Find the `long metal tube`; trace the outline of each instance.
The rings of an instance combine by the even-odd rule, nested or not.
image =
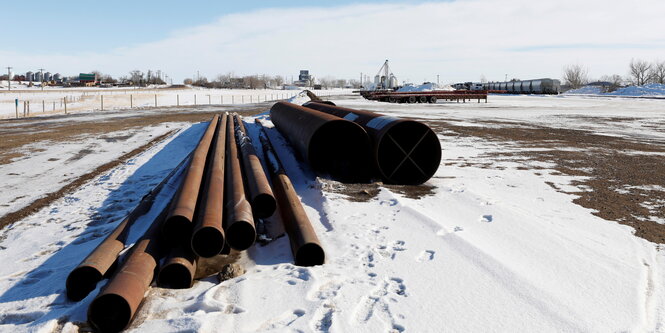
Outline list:
[[[178,186],[178,182],[191,157],[191,153],[181,161],[158,185],[154,187],[114,230],[103,242],[99,245],[74,269],[69,274],[66,281],[66,293],[68,298],[74,301],[78,301],[84,298],[92,291],[96,288],[97,283],[114,272],[117,262],[119,253],[124,249],[131,227],[138,218],[143,215],[151,209],[154,203],[156,197],[167,183],[176,184],[172,186]]]
[[[166,240],[170,243],[182,243],[190,238],[193,227],[193,219],[196,207],[207,157],[208,153],[219,117],[215,115],[208,126],[193,154],[191,163],[188,169],[181,187],[177,193],[171,205],[170,211],[163,226],[163,233]]]
[[[311,266],[324,264],[325,259],[325,253],[307,215],[306,214],[289,178],[286,173],[263,127],[261,126],[260,140],[264,151],[266,163],[270,172],[274,190],[277,197],[279,209],[284,226],[289,238],[294,259],[296,265],[303,266]],[[257,118],[256,122],[261,125],[260,121]]]
[[[239,143],[247,189],[247,196],[251,204],[253,213],[256,218],[265,218],[270,216],[275,212],[276,206],[276,200],[260,161],[245,128],[241,117],[235,114],[236,132],[236,138]]]
[[[234,138],[233,123],[232,117],[227,120],[227,126],[225,184],[225,192],[226,201],[224,227],[226,235],[226,241],[231,248],[240,251],[245,250],[251,246],[255,241],[256,237],[256,232],[251,205],[247,200],[245,195],[242,172],[237,146]]]
[[[225,235],[222,224],[224,209],[224,168],[225,168],[227,117],[222,115],[220,123],[217,127],[215,137],[212,144],[210,158],[211,160],[207,168],[204,187],[200,204],[190,242],[191,249],[199,256],[206,257],[213,257],[221,252],[225,243]]]
[[[109,282],[95,298],[88,308],[88,321],[92,327],[101,332],[118,332],[127,327],[143,299],[146,291],[153,280],[157,264],[162,255],[160,240],[160,232],[161,226],[169,210],[165,208],[163,211],[137,243],[132,247],[131,252],[125,261]]]
[[[373,149],[372,155],[376,166],[383,180],[390,183],[415,185],[423,183],[432,177],[438,169],[441,158],[441,146],[437,135],[426,125],[420,122],[388,116],[368,111],[345,108],[337,106],[331,103],[309,102],[303,105],[308,108],[352,121],[362,126],[372,139]]]
[[[318,173],[325,174],[344,182],[368,182],[373,171],[370,157],[371,149],[369,138],[362,127],[350,121],[308,108],[286,102],[278,102],[273,105],[270,111],[271,119],[275,126],[290,142],[293,147],[310,166]]]
[[[177,246],[172,248],[168,256],[160,268],[157,278],[157,285],[163,288],[180,289],[190,288],[193,282],[196,270],[197,262],[197,256],[185,246]]]

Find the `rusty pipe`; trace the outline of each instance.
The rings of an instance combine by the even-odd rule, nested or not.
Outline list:
[[[211,121],[193,153],[192,160],[186,173],[184,180],[171,205],[170,210],[162,229],[165,239],[170,243],[174,243],[183,241],[191,236],[191,232],[193,228],[193,219],[196,207],[207,157],[216,126],[218,122],[218,117],[216,114]]]
[[[256,238],[256,232],[251,205],[247,200],[245,195],[242,172],[237,146],[234,138],[233,121],[231,117],[227,121],[225,185],[225,193],[226,201],[224,227],[226,235],[226,241],[231,248],[240,251],[245,250],[253,244]]]
[[[120,268],[114,275],[109,282],[95,298],[88,308],[88,321],[95,330],[102,332],[118,332],[126,328],[135,314],[144,297],[146,291],[153,280],[158,261],[162,254],[160,240],[160,232],[161,226],[169,210],[167,205],[138,242],[133,246],[129,255]]]
[[[288,234],[294,259],[296,265],[303,266],[309,266],[322,265],[325,260],[325,253],[315,232],[308,217],[307,216],[288,176],[283,168],[266,132],[258,119],[256,121],[261,127],[260,139],[264,152],[266,163],[270,172],[274,190],[277,198],[279,209],[286,233]]]
[[[275,212],[276,206],[276,200],[258,156],[247,133],[241,117],[236,114],[235,116],[236,130],[235,134],[240,148],[240,154],[242,158],[242,165],[244,172],[247,188],[247,196],[252,207],[253,215],[258,218],[265,218],[271,216]]]
[[[196,270],[197,262],[197,255],[185,246],[177,246],[172,248],[169,254],[160,268],[157,278],[157,285],[162,288],[181,289],[189,288],[192,286]]]
[[[215,137],[212,144],[210,157],[211,161],[206,172],[205,182],[201,200],[190,242],[190,245],[195,254],[202,257],[213,257],[221,252],[225,243],[225,235],[222,224],[224,209],[224,175],[226,148],[226,128],[227,116],[222,116],[219,124],[217,127]]]
[[[364,182],[369,181],[372,171],[370,156],[371,148],[368,135],[362,127],[350,121],[308,108],[286,102],[276,102],[270,110],[271,119],[275,126],[288,140],[294,148],[301,156],[317,173],[329,175],[344,182]]]
[[[325,103],[317,102],[309,102],[304,104],[305,107],[352,121],[365,129],[372,140],[372,154],[375,165],[382,179],[388,183],[415,185],[422,184],[433,176],[438,169],[441,159],[441,146],[437,135],[426,125],[418,121],[403,119],[363,110],[358,110],[336,106],[330,102]]]
[[[145,214],[152,208],[156,198],[166,184],[170,184],[177,187],[183,172],[191,158],[191,154],[189,154],[156,186],[146,195],[142,199],[139,203],[111,233],[107,238],[94,249],[76,268],[71,271],[66,280],[66,294],[68,298],[74,301],[79,301],[86,297],[89,293],[95,289],[98,282],[112,274],[118,263],[118,255],[125,247],[128,235],[131,227],[137,219]]]

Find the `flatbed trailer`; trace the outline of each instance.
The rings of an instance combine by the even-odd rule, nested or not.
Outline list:
[[[359,91],[361,95],[366,99],[394,103],[435,103],[439,100],[463,102],[474,100],[478,100],[478,104],[483,99],[487,104],[487,96],[488,92],[485,90],[467,90],[445,91],[430,91],[408,92],[400,92],[388,90],[384,90],[380,91]]]

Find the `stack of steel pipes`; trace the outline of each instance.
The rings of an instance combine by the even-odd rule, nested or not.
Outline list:
[[[290,239],[296,265],[310,266],[324,264],[324,252],[294,190],[279,161],[264,135],[261,140],[266,155],[270,154],[270,168],[277,199],[240,117],[226,114],[212,119],[195,150],[127,216],[103,242],[69,274],[66,285],[68,298],[77,301],[83,299],[106,277],[112,277],[92,302],[88,310],[88,320],[95,329],[102,332],[117,332],[127,327],[156,276],[157,285],[166,288],[190,288],[194,280],[197,264],[201,259],[248,249],[254,244],[257,235],[255,221],[277,215],[274,219],[281,220]],[[147,230],[126,255],[120,255],[127,243],[130,230],[134,222],[151,210],[160,197],[163,208],[152,220]],[[172,187],[172,191],[161,191],[166,186]],[[169,198],[165,193],[175,193]]]
[[[438,137],[427,125],[417,121],[388,116],[368,111],[338,107],[332,102],[312,101],[301,106],[286,102],[278,102],[271,109],[271,118],[276,127],[291,143],[302,158],[318,173],[330,176],[344,182],[366,181],[372,178],[379,178],[388,183],[407,185],[419,185],[431,178],[438,169],[441,158],[441,148]]]

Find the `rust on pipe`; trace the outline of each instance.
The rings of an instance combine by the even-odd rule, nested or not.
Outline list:
[[[156,196],[160,193],[163,187],[173,179],[177,179],[181,178],[183,170],[190,160],[191,154],[183,159],[158,185],[154,187],[114,230],[103,242],[99,245],[74,269],[69,274],[66,281],[66,293],[68,298],[74,301],[79,301],[86,297],[89,293],[95,289],[98,282],[112,274],[117,264],[119,253],[124,249],[131,227],[137,219],[149,211],[152,207],[155,201]]]
[[[373,148],[372,156],[379,173],[384,181],[396,184],[418,185],[423,183],[432,177],[438,169],[441,159],[441,146],[437,135],[426,125],[418,121],[403,119],[363,110],[358,110],[336,106],[331,102],[324,103],[318,102],[308,102],[303,105],[309,108],[352,121],[362,126],[367,132],[372,140]]]
[[[179,289],[184,289],[189,288],[192,286],[196,270],[197,262],[197,256],[185,246],[177,246],[172,248],[170,253],[160,268],[157,279],[157,285],[164,288]]]
[[[196,224],[191,236],[190,245],[195,254],[202,257],[213,257],[221,252],[225,243],[225,234],[222,226],[224,207],[224,178],[226,139],[226,130],[227,116],[222,116],[219,124],[211,147],[210,162],[206,172],[205,182],[199,209],[197,215]]]
[[[260,140],[264,151],[266,163],[270,172],[274,190],[277,197],[279,209],[286,233],[288,234],[294,259],[296,265],[301,266],[309,266],[322,265],[325,261],[325,253],[307,215],[306,214],[289,178],[282,166],[264,128],[261,126]],[[257,118],[256,122],[261,125],[260,121]]]
[[[120,268],[114,275],[109,282],[95,298],[88,308],[88,321],[95,330],[102,332],[118,332],[126,328],[135,314],[144,297],[146,291],[153,280],[158,261],[162,254],[160,242],[160,229],[168,210],[168,204],[163,211],[137,243],[132,247],[131,252]]]
[[[224,228],[226,236],[226,241],[231,248],[238,251],[246,250],[255,242],[256,236],[256,232],[251,205],[247,200],[245,195],[242,172],[237,146],[234,138],[233,121],[230,115],[226,115],[230,118],[227,121],[225,185],[225,192],[226,202]]]
[[[186,173],[184,180],[171,205],[169,213],[162,229],[165,239],[170,243],[181,243],[191,237],[191,232],[193,228],[193,219],[204,172],[207,157],[219,117],[216,114],[211,121],[193,153],[192,160]]]
[[[236,132],[236,138],[239,144],[242,161],[247,188],[247,196],[252,207],[253,213],[256,218],[266,218],[270,216],[275,212],[276,206],[276,200],[258,156],[247,133],[241,117],[235,114]]]
[[[371,146],[369,138],[365,130],[358,124],[332,115],[287,102],[278,102],[272,106],[270,113],[271,119],[275,126],[288,140],[305,161],[318,173],[325,174],[344,182],[369,182],[372,173]]]

